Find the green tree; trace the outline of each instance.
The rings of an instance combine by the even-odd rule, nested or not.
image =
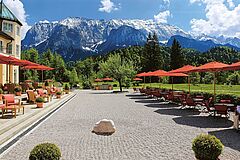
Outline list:
[[[146,44],[145,45],[143,49],[141,57],[142,67],[142,71],[154,71],[162,68],[163,64],[163,59],[159,44],[158,38],[155,32],[153,35],[153,36],[149,33]]]
[[[38,63],[39,59],[39,55],[37,50],[33,48],[29,48],[31,49],[24,51],[21,55],[21,59],[28,60],[32,62]],[[25,76],[24,77],[20,77],[20,79],[30,79],[36,81],[37,81],[39,77],[38,76],[38,72],[35,70],[24,70],[20,73],[23,73],[21,74]]]
[[[177,69],[184,66],[185,64],[185,60],[183,55],[182,52],[180,43],[174,38],[172,46],[170,52],[170,66],[171,70]],[[175,77],[174,79],[174,83],[180,83],[184,81],[184,79],[179,77]]]
[[[131,61],[123,60],[119,54],[115,54],[117,55],[110,55],[106,61],[101,63],[100,66],[101,72],[106,76],[111,77],[115,79],[119,82],[120,90],[122,93],[122,84],[124,80],[128,78],[132,78],[135,74],[136,73],[134,69],[133,64]]]
[[[240,83],[240,76],[239,72],[236,71],[236,72],[229,74],[228,79],[227,77],[227,82],[231,85],[239,85]]]
[[[79,83],[79,78],[75,69],[74,67],[73,69],[70,73],[69,81],[71,85],[72,83],[74,85]]]

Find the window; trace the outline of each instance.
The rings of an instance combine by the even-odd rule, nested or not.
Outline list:
[[[0,41],[0,52],[3,52],[3,43],[4,42]]]
[[[20,36],[20,27],[17,26],[17,35]]]
[[[20,57],[18,56],[20,56],[20,46],[18,45],[16,45],[16,56]]]
[[[3,25],[3,31],[8,32],[13,32],[13,24],[7,23],[4,22]]]
[[[12,54],[12,44],[8,44],[7,47],[7,54]]]

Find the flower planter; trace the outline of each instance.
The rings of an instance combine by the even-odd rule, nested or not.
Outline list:
[[[21,96],[21,92],[15,92],[16,97],[17,96]]]
[[[69,94],[69,90],[65,90],[65,93],[68,94]]]
[[[43,108],[43,103],[41,102],[37,102],[37,108]]]

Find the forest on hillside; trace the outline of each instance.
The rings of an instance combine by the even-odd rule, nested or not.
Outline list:
[[[171,47],[160,46],[156,34],[149,34],[145,46],[133,46],[128,48],[118,49],[103,55],[89,57],[83,60],[67,62],[57,53],[54,53],[49,50],[43,53],[39,54],[37,50],[33,48],[22,52],[22,59],[28,60],[55,68],[53,71],[44,71],[44,79],[53,79],[60,82],[70,82],[71,85],[80,83],[84,86],[89,87],[95,78],[101,78],[107,75],[101,71],[100,65],[108,60],[109,56],[114,55],[118,55],[121,57],[121,61],[129,62],[133,67],[135,73],[153,71],[160,69],[168,71],[181,67],[187,64],[197,66],[213,61],[217,61],[229,64],[236,62],[240,60],[240,53],[228,47],[219,47],[213,48],[206,52],[202,53],[192,49],[182,49],[178,41],[174,40]],[[217,76],[217,84],[240,84],[240,75],[238,71],[230,71],[226,72],[219,72]],[[212,83],[212,73],[193,73],[191,76],[193,80],[193,83]],[[40,71],[22,70],[21,80],[30,79],[37,81],[40,79]],[[162,79],[163,84],[168,82],[167,78]],[[176,81],[176,83],[185,82],[181,79]],[[122,83],[126,83],[124,79]]]

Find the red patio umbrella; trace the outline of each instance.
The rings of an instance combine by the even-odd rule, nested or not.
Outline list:
[[[137,81],[142,81],[142,79],[140,78],[135,78],[132,80]]]
[[[183,73],[172,73],[168,72],[162,75],[165,76],[172,77],[172,91],[173,89],[173,77],[188,77],[188,75]]]
[[[111,78],[105,77],[107,78],[103,78],[102,81],[113,81],[113,79]]]
[[[43,71],[49,70],[47,71],[53,70],[55,69],[47,66],[42,65],[38,64],[40,65],[26,66],[22,68],[24,69],[28,69],[37,70],[41,70],[42,72],[42,83],[43,81]]]
[[[214,85],[213,83],[214,87],[214,99],[215,101],[216,93],[216,72],[223,71],[224,69],[225,68],[229,66],[230,65],[219,62],[213,61],[195,68],[196,69],[194,69],[189,72],[210,72],[214,73],[214,83],[213,81]]]
[[[9,65],[13,65],[20,66],[22,64],[21,61],[21,60],[11,56],[7,56],[0,54],[0,64],[5,64],[11,66]],[[7,74],[6,78],[7,76],[7,81],[10,82],[10,69],[7,65]]]
[[[227,71],[230,70],[240,70],[240,62],[235,62],[237,63],[234,63],[228,66],[223,68],[223,69]]]
[[[97,78],[93,81],[98,82],[102,82],[102,79]]]
[[[170,71],[170,73],[188,73],[192,70],[196,68],[195,66],[187,65],[185,66],[184,66],[180,68]],[[188,82],[189,94],[190,92],[190,85],[191,87],[190,82],[190,77],[188,77]]]

